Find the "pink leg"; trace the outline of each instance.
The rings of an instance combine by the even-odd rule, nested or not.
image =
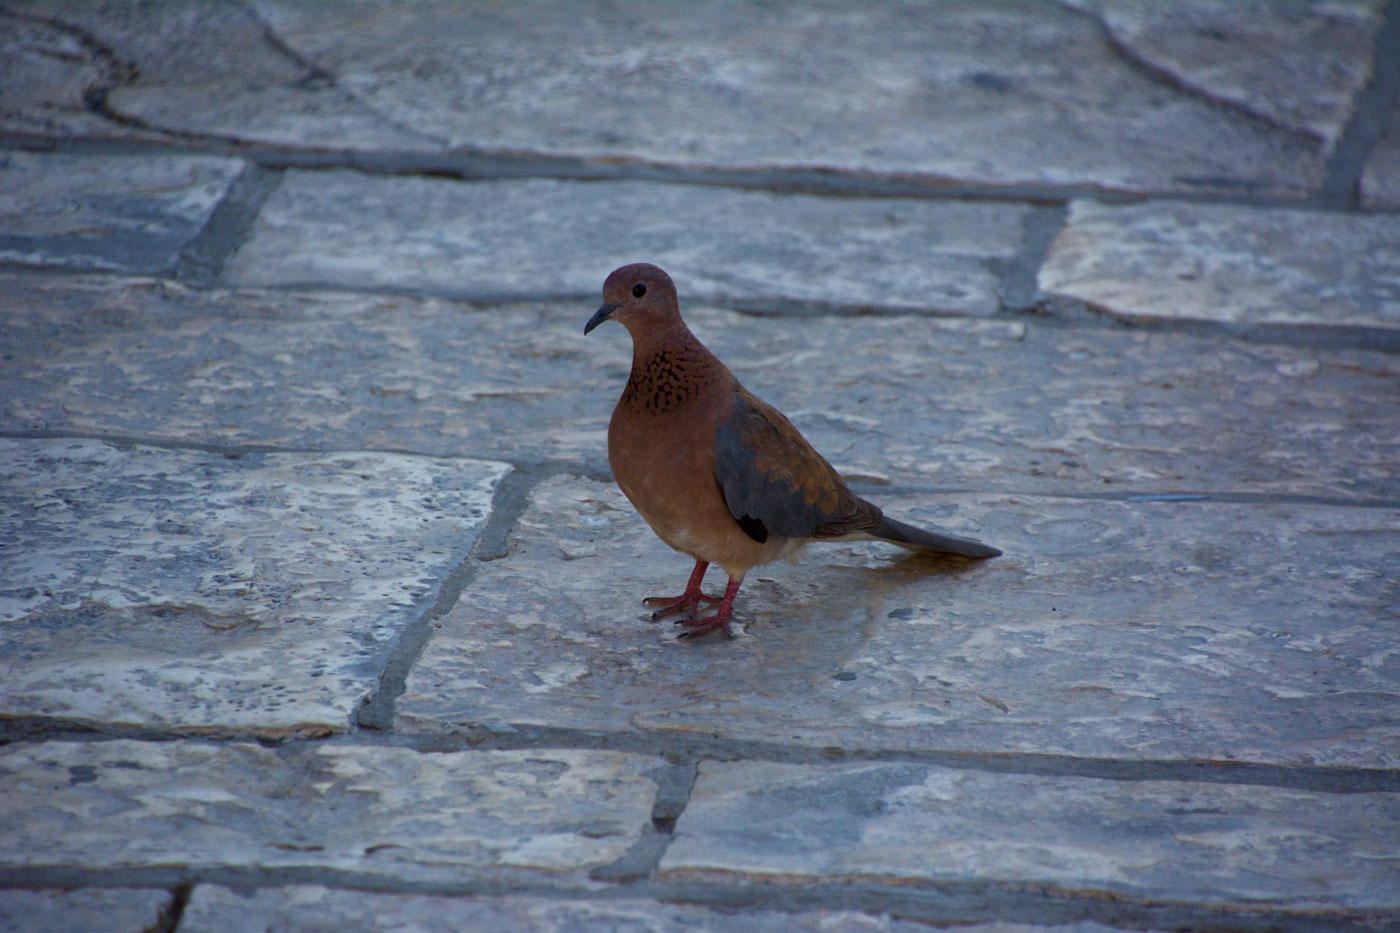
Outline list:
[[[683,612],[690,618],[694,618],[700,602],[710,605],[720,602],[719,598],[705,595],[701,591],[701,583],[709,565],[706,561],[697,560],[683,595],[676,597],[649,597],[643,600],[643,605],[657,609],[652,616],[652,621],[658,621],[667,616]]]
[[[688,629],[678,637],[685,639],[698,638],[716,630],[722,630],[727,638],[733,638],[730,628],[731,609],[743,577],[738,579],[730,578],[719,609],[714,615],[700,619],[680,620],[676,623]]]

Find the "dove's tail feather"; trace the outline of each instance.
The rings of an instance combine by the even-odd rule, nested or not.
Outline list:
[[[873,537],[910,548],[920,548],[940,553],[954,554],[974,558],[988,558],[1002,555],[1001,550],[974,540],[926,531],[885,516],[868,533]]]

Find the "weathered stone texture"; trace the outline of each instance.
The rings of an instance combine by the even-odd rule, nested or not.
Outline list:
[[[742,637],[678,643],[672,624],[644,622],[641,597],[680,591],[691,564],[659,543],[612,484],[558,476],[539,485],[508,543],[508,557],[483,564],[412,670],[397,707],[403,731],[452,733],[513,723],[609,731],[656,731],[819,747],[1004,752],[1127,759],[1214,759],[1301,765],[1395,767],[1400,747],[1400,675],[1390,633],[1400,600],[1396,582],[1379,569],[1400,560],[1400,514],[1393,510],[1181,502],[1121,502],[1000,495],[876,496],[889,514],[981,538],[1006,550],[1006,556],[973,565],[920,558],[881,544],[813,545],[802,566],[772,565],[750,572],[736,606]],[[724,580],[716,567],[710,591]]]
[[[1040,287],[1046,292],[1071,296],[1128,319],[1169,318],[1252,324],[1290,324],[1400,328],[1400,225],[1393,217],[1181,203],[1155,203],[1118,207],[1083,201],[1074,203],[1067,225],[1054,241],[1040,274]]]
[[[689,323],[749,388],[787,413],[828,460],[866,483],[1067,493],[1179,492],[1305,495],[1352,500],[1400,500],[1400,440],[1393,412],[1400,381],[1393,354],[1237,343],[1228,339],[1146,331],[1030,327],[1020,322],[909,317],[756,317],[698,307],[682,299]],[[0,361],[0,424],[10,430],[63,430],[201,443],[254,443],[330,449],[387,449],[448,456],[467,454],[520,462],[561,457],[603,472],[607,418],[626,378],[631,348],[621,327],[605,327],[584,338],[581,326],[598,302],[468,306],[440,300],[330,292],[192,291],[170,283],[115,279],[0,276],[9,360]]]
[[[664,763],[648,756],[583,750],[543,750],[425,753],[403,748],[320,744],[276,749],[254,744],[155,743],[121,740],[89,743],[14,743],[0,750],[0,865],[7,867],[64,865],[91,870],[180,864],[196,868],[331,868],[406,880],[460,880],[464,871],[501,875],[520,870],[572,876],[619,858],[649,827],[656,782],[648,775]]]
[[[14,151],[0,153],[0,260],[31,265],[153,273],[169,271],[185,245],[199,232],[244,166],[240,160],[206,156],[149,156],[40,154]]]
[[[281,2],[176,4],[154,24],[136,8],[51,0],[23,5],[25,29],[43,36],[9,43],[0,60],[14,84],[38,90],[6,95],[5,125],[32,132],[71,132],[108,136],[195,135],[304,149],[431,154],[455,150],[572,156],[596,162],[660,163],[683,168],[844,170],[979,185],[1073,185],[1144,191],[1228,191],[1301,197],[1317,188],[1328,148],[1345,124],[1356,89],[1365,79],[1378,18],[1375,2],[1312,5],[1302,15],[1280,3],[1088,4],[1102,16],[1047,3],[816,5],[787,3],[747,6],[742,17],[721,1],[580,11],[570,3],[488,6]],[[102,88],[100,109],[83,99],[91,86]]]
[[[374,688],[391,641],[422,609],[446,573],[466,556],[490,508],[492,489],[507,467],[490,461],[425,459],[378,453],[220,455],[74,440],[0,440],[0,620],[0,655],[6,659],[0,690],[0,713],[151,725],[180,729],[247,729],[266,734],[343,731],[360,700]]]
[[[250,238],[228,264],[226,279],[241,285],[333,284],[339,287],[395,287],[497,299],[596,295],[605,272],[628,261],[653,260],[686,285],[687,300],[734,302],[746,307],[785,305],[876,307],[986,315],[998,310],[997,283],[987,261],[1010,259],[1019,247],[1026,208],[1018,205],[902,199],[841,199],[650,182],[589,183],[541,179],[467,182],[422,178],[367,178],[351,172],[291,172],[264,206]]]
[[[1096,12],[1125,56],[1160,76],[1166,82],[1272,124],[1310,132],[1332,147],[1352,116],[1355,97],[1371,76],[1371,48],[1382,19],[1383,0],[1348,0],[1320,3],[1264,0],[1062,0],[1069,5]]]
[[[45,889],[38,890],[0,889],[0,929],[22,933],[71,933],[75,931],[100,930],[115,933],[141,933],[158,928],[163,912],[173,899],[168,891],[135,888],[131,889],[86,888],[75,890]]]
[[[243,893],[204,884],[195,889],[181,922],[184,933],[218,933],[310,928],[397,931],[409,929],[423,933],[500,930],[539,933],[686,933],[715,929],[733,933],[921,933],[928,927],[882,915],[835,909],[786,913],[762,910],[718,911],[695,906],[638,899],[594,900],[521,896],[456,898],[436,896],[379,894],[311,886],[294,886]],[[1027,927],[963,928],[964,933],[1112,933],[1097,924],[1049,928]]]
[[[957,879],[1041,886],[1170,902],[1185,899],[1217,905],[1242,906],[1270,903],[1296,909],[1334,907],[1400,909],[1400,875],[1394,871],[1394,828],[1400,820],[1400,794],[1322,794],[1274,787],[1050,777],[954,770],[909,762],[806,766],[766,762],[702,762],[696,788],[661,864],[661,877],[832,878],[875,880],[898,884]]]

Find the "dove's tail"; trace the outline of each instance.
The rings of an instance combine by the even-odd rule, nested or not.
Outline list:
[[[910,548],[919,548],[941,553],[954,554],[974,558],[988,558],[1002,555],[1001,550],[977,541],[923,530],[885,516],[868,533],[873,537]]]

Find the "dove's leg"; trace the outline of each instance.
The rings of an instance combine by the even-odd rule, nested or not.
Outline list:
[[[718,611],[713,615],[699,619],[679,620],[675,623],[688,629],[678,637],[684,639],[698,638],[716,630],[722,630],[727,638],[733,638],[730,628],[731,608],[742,580],[742,576],[738,579],[730,578]]]
[[[656,610],[652,616],[652,621],[657,621],[669,615],[684,613],[693,619],[701,602],[710,605],[721,602],[719,598],[706,595],[701,592],[701,584],[709,564],[698,559],[683,594],[678,597],[649,597],[643,600],[643,605]]]

